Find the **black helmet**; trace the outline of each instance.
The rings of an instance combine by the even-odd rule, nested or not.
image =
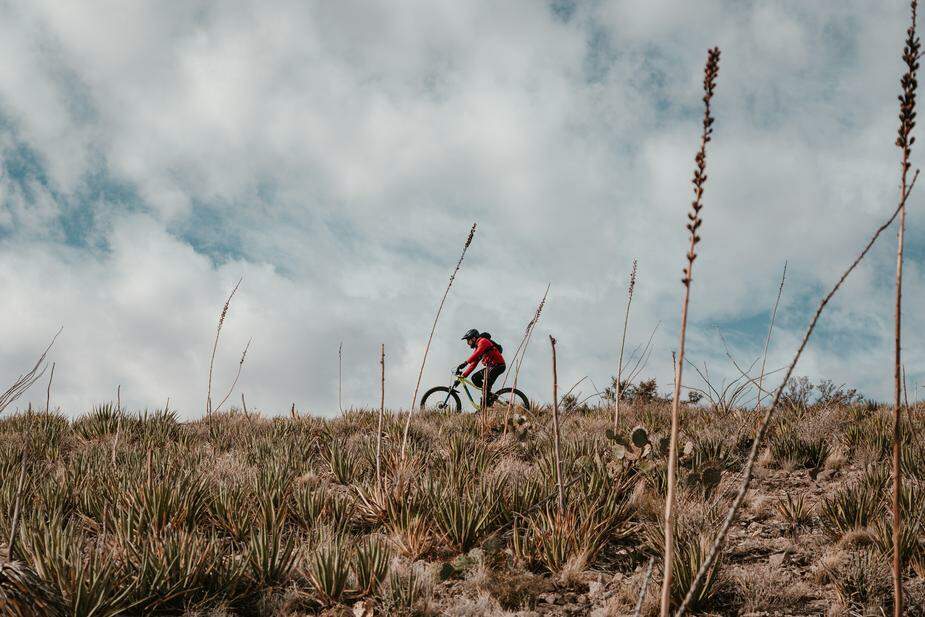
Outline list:
[[[467,340],[471,338],[475,338],[479,337],[480,334],[478,330],[474,329],[469,329],[462,338],[462,340]]]

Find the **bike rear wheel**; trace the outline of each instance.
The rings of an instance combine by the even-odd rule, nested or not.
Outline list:
[[[440,386],[429,389],[421,396],[420,410],[426,410],[450,412],[460,412],[461,408],[461,402],[457,393],[444,386]]]
[[[530,403],[526,395],[518,389],[512,388],[502,388],[494,393],[495,403],[502,406],[507,407],[513,403],[514,408],[519,406],[527,410],[531,408]]]

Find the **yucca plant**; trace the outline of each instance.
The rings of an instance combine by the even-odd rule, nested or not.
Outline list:
[[[322,456],[338,483],[348,485],[352,483],[359,474],[359,460],[353,456],[348,452],[344,443],[333,438],[321,451]]]
[[[132,569],[141,609],[147,612],[180,612],[235,600],[247,591],[246,578],[246,564],[227,555],[226,548],[216,536],[205,536],[198,533],[172,529],[161,532],[148,532],[130,544],[125,554],[129,565]]]
[[[775,505],[778,512],[782,520],[788,526],[791,537],[795,537],[798,531],[810,522],[811,518],[811,513],[805,498],[805,494],[801,493],[794,498],[788,490],[783,497],[779,497]]]
[[[865,528],[872,524],[881,510],[881,495],[874,491],[871,485],[861,481],[840,489],[834,494],[823,499],[818,514],[824,532],[831,538],[836,541],[849,531]]]
[[[151,412],[145,411],[140,415],[130,419],[127,425],[128,431],[134,440],[138,442],[146,449],[152,449],[162,447],[172,442],[176,442],[180,439],[181,431],[176,412],[166,409]]]
[[[692,583],[700,567],[705,561],[709,551],[709,536],[700,534],[678,543],[672,566],[671,606],[675,607],[679,605],[691,589]],[[719,590],[718,577],[723,562],[719,561],[709,570],[706,578],[696,591],[690,605],[693,610],[709,606],[716,596]]]
[[[39,578],[34,571],[21,561],[5,561],[0,564],[0,613],[13,617],[34,617],[38,614],[47,617],[66,617],[67,613],[64,604],[57,591],[49,586],[46,582]]]
[[[493,485],[472,489],[471,485],[460,491],[446,490],[432,496],[432,512],[437,526],[454,549],[461,552],[467,552],[479,542],[490,529],[497,516],[497,509],[500,499],[500,487]]]
[[[388,583],[380,593],[383,609],[390,615],[405,616],[426,614],[424,610],[430,598],[431,592],[431,583],[424,574],[414,567],[404,569],[393,569],[388,576]]]
[[[324,605],[328,606],[338,603],[345,594],[350,570],[350,562],[345,548],[340,542],[336,542],[318,547],[310,561],[306,574],[319,601]]]
[[[900,453],[900,464],[903,476],[915,482],[925,482],[925,446],[917,443],[910,443],[903,447]],[[912,432],[908,430],[904,433],[909,436]]]
[[[207,506],[208,518],[212,525],[222,531],[235,541],[242,542],[248,538],[254,519],[254,500],[250,492],[240,486],[230,485],[218,485]]]
[[[367,541],[357,546],[353,557],[353,569],[356,580],[356,593],[361,596],[367,596],[375,594],[386,577],[389,570],[389,564],[392,558],[390,551],[382,542],[374,539],[368,539]]]
[[[353,521],[355,508],[354,503],[348,496],[336,495],[329,500],[327,508],[325,512],[325,519],[331,526],[336,534],[343,535],[347,533],[353,525]]]
[[[412,561],[419,559],[433,547],[433,533],[421,507],[416,503],[396,504],[390,503],[385,525],[386,530],[392,543],[402,556]]]
[[[169,468],[160,477],[140,478],[129,481],[120,494],[119,507],[109,511],[115,516],[114,523],[118,524],[122,517],[122,513],[133,516],[139,526],[137,531],[142,532],[150,529],[158,531],[168,528],[191,530],[207,515],[209,501],[204,479],[193,471]]]
[[[291,456],[284,454],[280,457],[274,450],[274,454],[260,461],[255,475],[252,480],[252,487],[254,495],[265,495],[272,499],[278,507],[288,500],[294,480],[294,471]]]
[[[903,564],[908,565],[914,561],[920,559],[925,547],[925,536],[922,519],[918,517],[908,517],[904,516],[904,524],[901,531],[899,549]],[[882,515],[876,519],[871,526],[871,539],[874,546],[885,559],[892,558],[894,542],[892,524]]]
[[[78,435],[88,440],[98,439],[115,433],[126,420],[126,415],[111,402],[93,407],[91,412],[77,420],[73,425],[73,431]]]
[[[533,477],[529,477],[524,479],[510,482],[500,501],[500,515],[504,523],[510,523],[519,517],[531,511],[540,503],[549,498],[551,494],[547,488],[546,483]]]
[[[309,530],[320,523],[325,512],[329,511],[329,505],[332,498],[330,492],[323,486],[302,485],[293,490],[290,497],[290,511],[292,520],[302,529]]]
[[[246,557],[251,576],[258,585],[267,586],[272,586],[280,584],[286,580],[295,562],[295,537],[291,534],[287,534],[281,526],[268,528],[262,525],[251,531],[247,548]]]
[[[518,540],[522,554],[527,557],[527,561],[538,565],[550,572],[557,573],[570,562],[581,561],[591,563],[607,542],[620,539],[617,531],[623,515],[617,516],[610,507],[583,501],[574,509],[561,510],[550,504],[529,516],[526,522],[523,535]]]
[[[22,528],[21,537],[21,550],[38,577],[60,597],[67,614],[77,617],[113,617],[124,614],[140,603],[132,599],[136,592],[135,582],[121,571],[117,562],[107,555],[103,555],[91,546],[85,548],[83,539],[73,525],[62,526],[51,526],[41,529]]]
[[[402,499],[400,487],[388,486],[384,484],[375,483],[370,486],[358,484],[352,486],[356,496],[356,508],[358,515],[363,522],[372,525],[381,525],[385,520],[389,505],[389,501],[395,499]]]
[[[830,453],[831,449],[829,444],[825,437],[818,437],[811,439],[805,439],[793,429],[782,431],[773,437],[770,444],[770,450],[775,461],[780,467],[789,462],[798,468],[813,470],[817,472],[822,468]]]

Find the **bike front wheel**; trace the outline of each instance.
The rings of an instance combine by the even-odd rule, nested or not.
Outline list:
[[[461,408],[461,402],[457,393],[449,388],[444,386],[439,386],[430,389],[424,393],[421,399],[420,406],[420,410],[426,410],[450,412],[460,412]]]
[[[506,407],[511,406],[515,408],[519,406],[527,410],[531,409],[530,403],[526,395],[518,389],[512,388],[503,388],[494,393],[495,403]]]

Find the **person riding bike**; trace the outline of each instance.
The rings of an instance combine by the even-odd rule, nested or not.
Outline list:
[[[469,329],[462,338],[469,346],[475,350],[469,358],[457,367],[457,372],[465,377],[474,371],[480,360],[487,369],[487,390],[489,394],[489,405],[492,399],[491,392],[493,385],[497,378],[505,372],[506,364],[499,345],[492,340],[489,334],[480,332],[475,329]],[[484,371],[480,370],[472,377],[472,381],[477,387],[482,388]]]

